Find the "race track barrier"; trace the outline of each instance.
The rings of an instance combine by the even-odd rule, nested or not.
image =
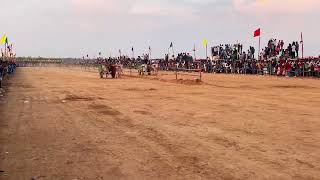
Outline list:
[[[123,68],[122,71],[122,75],[124,75],[128,74],[128,76],[133,77],[135,76],[139,76],[139,73],[137,69],[129,68]],[[137,75],[134,75],[135,74]]]
[[[179,80],[179,76],[187,76],[194,77],[201,82],[202,81],[202,77],[203,75],[201,69],[192,69],[176,68],[175,70],[169,71],[160,71],[154,75],[158,77],[165,76],[175,76],[175,79],[178,80]],[[136,69],[124,68],[122,71],[122,75],[126,75],[132,77],[143,77],[147,75],[140,75],[138,70]],[[151,76],[153,75],[149,75],[147,76]]]
[[[201,83],[202,79],[202,73],[201,69],[188,69],[180,68],[176,68],[175,72],[176,78],[176,80],[178,80],[178,76],[181,75],[187,76],[198,77],[198,79]],[[184,73],[185,72],[187,73]],[[194,74],[191,74],[192,73]]]

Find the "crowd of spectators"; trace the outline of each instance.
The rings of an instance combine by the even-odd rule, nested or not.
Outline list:
[[[16,68],[16,64],[15,62],[16,58],[15,58],[16,56],[13,51],[13,46],[11,43],[10,46],[6,40],[4,52],[1,48],[0,66],[0,93],[1,93],[3,86],[3,82],[4,82],[9,79],[9,76],[14,73],[14,72]]]
[[[140,58],[131,58],[123,56],[122,58],[115,58],[101,59],[97,60],[97,63],[115,63],[120,64],[128,68],[137,68],[143,64],[158,64],[159,70],[167,71],[170,70],[175,70],[178,68],[179,70],[188,69],[200,70],[207,73],[224,73],[228,74],[232,73],[239,74],[252,74],[286,76],[311,76],[320,77],[320,58],[291,59],[282,59],[272,58],[267,60],[245,59],[234,60],[228,59],[222,59],[214,60],[208,59],[194,60],[193,57],[186,53],[181,53],[174,59],[170,59],[167,57],[164,59],[154,59],[152,60]]]
[[[267,46],[264,48],[260,54],[260,59],[268,59],[274,57],[284,58],[289,59],[294,59],[299,58],[299,54],[300,44],[297,42],[293,42],[288,45],[286,49],[284,46],[284,42],[283,40],[271,39],[268,42]]]
[[[212,57],[210,60],[209,58],[200,60],[180,61],[178,57],[176,63],[179,68],[196,69],[200,69],[204,72],[211,73],[226,73],[249,74],[259,74],[263,75],[265,74],[281,76],[311,76],[320,77],[320,58],[299,58],[299,52],[300,46],[298,42],[291,42],[286,48],[283,40],[270,39],[266,47],[263,49],[258,58],[254,56],[256,52],[255,48],[250,46],[248,50],[244,52],[242,44],[226,44],[212,47]],[[160,63],[161,70],[166,70],[171,63],[164,63],[164,68]],[[174,63],[170,67],[174,67]],[[165,57],[165,62],[168,60]]]
[[[6,60],[2,57],[0,57],[0,88],[1,90],[3,86],[3,82],[8,79],[11,74],[13,74],[16,68],[16,63],[14,61],[10,61]]]
[[[275,59],[263,60],[239,61],[221,60],[214,61],[208,60],[203,60],[201,63],[201,68],[204,72],[213,73],[225,73],[248,74],[258,74],[265,75],[265,74],[281,76],[289,76],[287,77],[296,76],[313,76],[320,77],[320,58],[307,58],[305,59],[298,59],[294,60],[292,59],[288,59],[284,60],[284,59],[279,60]]]
[[[158,63],[159,65],[159,69],[162,70],[173,70],[177,68],[184,69],[182,68],[189,69],[193,69],[197,68],[195,65],[194,58],[188,53],[179,53],[176,58],[168,58],[170,57],[166,54],[164,59],[159,59],[154,61],[153,63]]]
[[[115,63],[123,65],[124,67],[137,68],[143,64],[158,64],[159,70],[173,70],[180,69],[178,70],[189,69],[200,70],[209,73],[226,73],[249,74],[259,74],[263,75],[265,74],[283,76],[320,76],[320,58],[299,58],[299,54],[300,44],[297,42],[292,42],[286,47],[283,40],[271,39],[268,42],[266,47],[262,49],[259,56],[255,58],[256,49],[250,46],[248,50],[244,50],[243,45],[238,43],[236,44],[228,44],[215,46],[211,48],[212,58],[202,59],[194,59],[194,57],[188,53],[181,53],[176,56],[170,57],[167,53],[164,59],[150,59],[147,53],[136,58],[131,58],[127,56],[123,56],[116,58],[110,58],[106,59],[100,58],[95,62],[89,61],[93,63]]]
[[[106,58],[98,57],[96,61],[88,60],[83,60],[79,63],[82,64],[91,64],[89,63],[96,64],[120,64],[125,67],[130,68],[128,67],[135,68],[136,68],[143,64],[150,64],[153,62],[149,59],[149,55],[148,54],[144,54],[141,56],[136,57],[138,58],[131,58],[127,56],[112,57]]]
[[[254,48],[252,47],[250,47],[250,51],[247,52],[249,53],[243,52],[243,45],[238,43],[237,44],[230,45],[232,44],[226,44],[224,45],[220,44],[219,46],[215,46],[211,48],[213,58],[214,57],[219,57],[219,59],[227,60],[228,59],[238,60],[244,56],[248,58],[254,58]]]

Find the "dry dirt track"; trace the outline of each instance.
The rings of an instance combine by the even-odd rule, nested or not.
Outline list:
[[[320,81],[313,79],[291,79],[271,77],[220,75],[205,75],[205,85],[185,85],[168,82],[135,78],[127,78],[115,80],[98,79],[98,73],[54,68],[24,68],[17,71],[9,86],[7,96],[0,99],[0,171],[0,179],[18,180],[31,179],[69,180],[120,179],[320,179]]]

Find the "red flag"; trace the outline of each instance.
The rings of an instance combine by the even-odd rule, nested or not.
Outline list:
[[[261,31],[260,28],[255,31],[254,32],[254,37],[259,37],[261,35]]]

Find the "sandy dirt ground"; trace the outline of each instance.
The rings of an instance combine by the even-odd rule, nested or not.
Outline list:
[[[233,75],[205,75],[203,85],[190,85],[175,83],[171,81],[124,77],[120,79],[98,79],[98,73],[88,72],[72,69],[46,68],[23,68],[18,70],[10,82],[5,96],[0,98],[0,179],[7,180],[49,179],[56,180],[137,179],[287,179],[320,179],[320,79],[307,79]]]

